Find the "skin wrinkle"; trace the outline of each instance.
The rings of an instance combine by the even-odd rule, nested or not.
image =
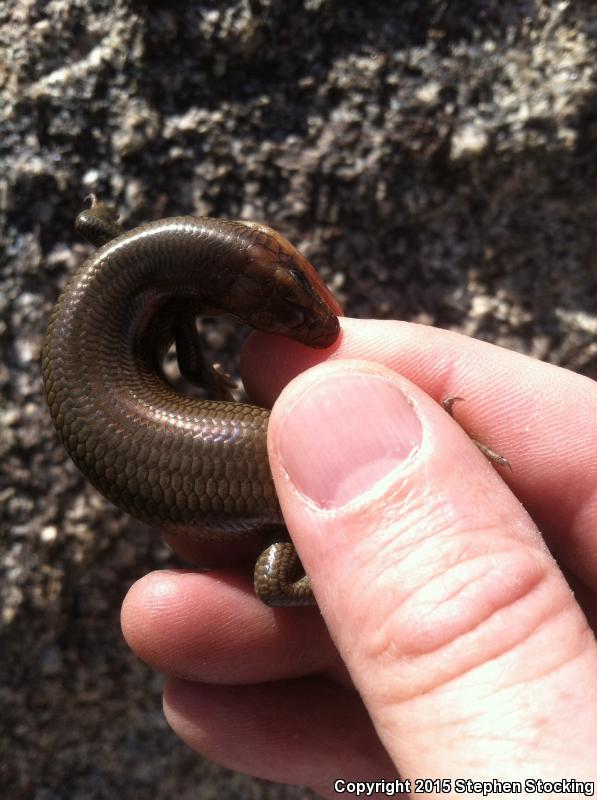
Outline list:
[[[477,642],[479,632],[500,614],[508,613],[540,591],[544,582],[548,577],[547,572],[513,602],[508,602],[496,609],[471,630],[461,633],[439,647],[423,654],[418,653],[412,654],[405,651],[397,642],[402,640],[395,632],[406,626],[401,622],[396,624],[393,615],[386,618],[381,625],[377,627],[376,635],[371,639],[364,638],[364,660],[379,664],[384,662],[391,670],[399,658],[402,671],[408,662],[413,662],[412,667],[421,675],[425,674],[424,666],[419,662],[427,660],[431,656],[436,658],[438,652],[444,651],[444,661],[448,667],[440,683],[426,686],[424,681],[416,683],[405,678],[398,684],[406,690],[407,686],[411,690],[398,698],[383,694],[378,695],[378,701],[387,704],[399,705],[406,700],[423,695],[441,688],[454,680],[459,680],[479,667],[485,667],[514,651],[530,638],[536,630],[536,626],[548,621],[553,616],[553,609],[546,604],[541,604],[533,616],[538,618],[528,621],[527,626],[532,625],[532,631],[523,631],[510,642],[506,642],[503,637],[492,642],[494,653],[487,653],[484,647],[480,648]],[[454,664],[454,657],[450,655],[451,650],[468,653],[467,663]],[[476,655],[479,649],[483,650],[483,656]],[[396,609],[395,615],[401,614],[401,609]],[[392,686],[396,682],[388,680],[388,685]],[[383,685],[383,679],[378,685]]]
[[[434,537],[436,533],[421,533],[417,524],[421,509],[425,509],[425,519],[433,519],[434,513],[429,509],[437,507],[436,499],[437,495],[432,495],[429,482],[424,482],[424,489],[418,492],[413,483],[411,474],[402,476],[400,482],[392,485],[389,491],[385,492],[382,497],[376,498],[373,508],[369,505],[361,508],[355,513],[346,514],[342,521],[345,527],[359,529],[362,522],[368,522],[365,534],[361,536],[361,544],[368,544],[375,538],[375,548],[390,548],[407,545],[417,546],[419,542],[424,541],[427,536]],[[380,513],[381,519],[388,524],[381,526],[376,521],[374,531],[370,519],[372,510]],[[378,532],[399,526],[400,536],[388,536]],[[414,518],[415,525],[406,524],[406,519]],[[408,534],[409,529],[414,530],[413,539],[409,539]],[[444,508],[438,508],[438,515],[441,519]],[[434,527],[430,524],[429,529]]]
[[[423,626],[422,619],[427,620],[433,616],[433,610],[440,611],[440,617],[447,607],[455,607],[451,615],[443,614],[444,618],[461,619],[461,605],[458,601],[465,595],[468,589],[470,593],[472,581],[474,586],[482,583],[483,579],[496,573],[509,584],[512,592],[512,600],[501,603],[497,600],[475,606],[484,610],[484,615],[470,621],[469,627],[462,629],[458,636],[473,632],[484,624],[489,622],[493,615],[516,601],[515,593],[522,583],[518,581],[507,581],[508,570],[502,568],[496,569],[494,564],[476,575],[471,571],[471,567],[481,565],[488,560],[487,553],[464,561],[454,563],[430,580],[420,584],[409,599],[413,606],[421,606],[424,602],[427,613],[423,615],[417,614],[417,622],[411,627],[413,631],[423,634],[427,633],[426,637],[419,635],[418,640],[429,639],[429,633],[438,628],[437,623]],[[424,601],[424,596],[438,583],[441,588],[450,582],[456,583],[453,576],[457,572],[458,582],[451,593],[444,591],[441,597],[435,600]],[[441,643],[434,647],[425,648],[422,640],[416,654],[426,654],[442,647]],[[515,552],[512,547],[507,551],[501,551],[500,556]],[[469,597],[463,605],[469,608],[472,604]],[[490,560],[495,563],[495,554],[491,553]],[[470,572],[461,576],[464,567]],[[479,591],[479,596],[483,597],[485,592]],[[533,587],[529,586],[529,593]]]
[[[478,553],[473,550],[473,541],[465,531],[455,539],[453,531],[446,531],[443,535],[431,533],[426,537],[411,543],[397,563],[401,573],[406,575],[417,574],[420,578],[417,585],[412,585],[399,579],[395,582],[401,587],[401,601],[403,605],[413,601],[419,591],[428,586],[429,582],[435,578],[443,578],[448,574],[447,570],[455,566],[466,565],[483,558],[494,557],[513,550],[512,538],[504,536],[504,543],[508,545],[507,549]],[[381,580],[387,569],[388,559],[385,557],[380,559],[380,567],[383,563],[383,572],[375,573],[369,583]],[[464,541],[466,545],[457,552],[451,547],[444,548],[442,553],[442,541],[446,541],[450,544]],[[375,561],[375,548],[371,547],[371,560]],[[424,565],[428,569],[424,571],[420,568]],[[497,543],[495,537],[491,541]],[[428,545],[425,551],[424,545]]]
[[[486,715],[491,723],[493,716],[493,709],[486,711],[481,707],[471,708],[469,713],[465,715],[465,709],[459,704],[459,715],[454,708],[449,717],[443,718],[439,714],[434,715],[434,728],[436,732],[436,741],[444,731],[455,741],[454,750],[467,752],[469,769],[475,763],[485,771],[487,763],[486,753],[488,748],[494,753],[491,764],[494,772],[498,772],[504,765],[510,775],[514,763],[524,768],[529,762],[529,757],[534,758],[537,750],[537,737],[540,732],[528,725],[524,727],[481,727]],[[409,733],[407,716],[402,707],[401,732],[405,738],[412,737],[415,741],[420,732],[416,723],[412,726],[412,733]],[[385,730],[388,737],[393,737],[395,733],[394,726],[389,722],[377,726],[381,734]],[[504,759],[498,756],[500,743],[516,746],[515,753],[510,746]],[[562,756],[559,750],[552,746],[551,753],[557,757]],[[542,731],[550,722],[546,717],[541,726]],[[545,755],[545,745],[540,748]],[[458,731],[457,737],[454,736],[454,730]],[[508,735],[511,729],[513,734]]]
[[[360,572],[367,576],[367,583],[378,581],[384,573],[398,563],[403,574],[420,574],[422,548],[427,542],[429,552],[433,557],[425,562],[429,565],[436,564],[440,570],[444,570],[446,550],[442,550],[442,541],[453,536],[453,529],[459,532],[458,542],[463,542],[470,533],[468,549],[480,538],[479,524],[474,520],[469,520],[469,524],[463,525],[463,520],[452,513],[449,525],[444,524],[446,505],[442,496],[438,503],[436,495],[431,502],[426,492],[418,494],[409,491],[406,499],[397,504],[392,500],[383,504],[382,508],[394,509],[391,514],[392,526],[397,526],[398,534],[386,534],[387,527],[376,525],[373,531],[365,513],[356,517],[352,514],[345,520],[345,528],[358,528],[362,534],[362,540],[358,544],[353,561],[359,564],[356,576]],[[420,533],[422,527],[418,520],[418,512],[422,507],[425,511],[425,528],[430,534]],[[369,563],[378,564],[381,572],[377,571],[372,575],[367,575]],[[495,541],[492,532],[493,528],[487,528],[483,534],[483,539]],[[450,558],[452,562],[462,559],[463,553],[461,548],[458,553]],[[406,589],[406,600],[416,588]],[[420,579],[426,582],[429,578],[429,570]],[[407,522],[409,514],[414,517],[412,525]],[[417,501],[408,509],[409,498]],[[496,528],[497,536],[502,536],[502,528]],[[411,538],[407,533],[410,529],[416,532]],[[360,526],[363,522],[367,524],[363,532]],[[399,580],[398,586],[408,585]],[[437,533],[442,528],[445,534]],[[389,511],[384,518],[391,517]],[[400,517],[396,522],[394,515]]]
[[[582,660],[588,649],[594,645],[594,640],[590,630],[580,631],[580,633],[586,633],[579,642],[577,652],[567,653],[565,657],[551,665],[544,670],[538,673],[534,673],[532,677],[526,678],[521,677],[509,684],[508,689],[514,688],[518,686],[523,689],[538,681],[552,676],[566,667],[571,666],[576,662]],[[531,637],[543,633],[545,628],[559,618],[571,613],[571,608],[564,605],[559,610],[539,623],[536,630],[532,632]],[[597,698],[597,692],[593,689],[592,695]]]
[[[436,718],[435,723],[437,729],[445,728],[449,730],[456,724],[459,728],[459,740],[468,739],[476,745],[481,735],[493,743],[497,740],[511,743],[520,744],[521,727],[517,727],[515,736],[508,737],[503,727],[498,734],[494,728],[488,737],[484,732],[473,731],[471,734],[467,734],[465,725],[470,721],[480,721],[487,715],[492,720],[493,714],[493,708],[487,708],[480,705],[475,707],[474,712],[466,716],[452,716],[442,724],[440,720]],[[501,687],[497,687],[495,680],[487,681],[488,692],[492,697],[495,704],[499,704],[501,695],[506,695],[505,704],[510,699],[506,696],[511,694],[512,690],[520,686],[520,701],[523,705],[529,696],[528,687],[545,677],[549,677],[566,666],[570,666],[581,658],[584,652],[580,651],[572,657],[562,661],[546,672],[526,680],[519,678]],[[533,739],[529,743],[529,753],[533,753],[538,743]],[[528,735],[534,735],[536,731],[527,726],[524,729]],[[547,717],[543,720],[542,728],[546,727],[549,723]],[[531,710],[525,716],[529,722]],[[554,754],[560,753],[553,748]],[[445,697],[442,703],[446,706]],[[562,609],[561,613],[565,613],[566,609]],[[478,686],[478,678],[475,682]],[[587,703],[591,699],[587,697]],[[509,674],[513,671],[508,669]],[[507,656],[508,652],[503,655]]]

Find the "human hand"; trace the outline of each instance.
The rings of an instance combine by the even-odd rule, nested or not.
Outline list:
[[[170,676],[165,693],[165,712],[176,733],[198,752],[231,768],[273,780],[312,786],[326,797],[335,796],[333,781],[432,778],[591,780],[597,779],[597,648],[591,628],[597,618],[597,386],[586,378],[456,334],[409,324],[342,319],[343,340],[333,353],[318,353],[273,337],[253,335],[244,358],[247,374],[257,376],[265,363],[271,367],[258,386],[245,381],[254,398],[270,404],[292,376],[326,358],[330,360],[292,381],[275,403],[269,428],[270,460],[285,517],[321,609],[267,609],[252,593],[250,576],[240,571],[150,573],[130,590],[123,607],[123,630],[131,647],[148,663]],[[458,394],[467,400],[457,406],[456,417],[473,436],[509,458],[513,473],[491,467],[455,422],[432,400]]]

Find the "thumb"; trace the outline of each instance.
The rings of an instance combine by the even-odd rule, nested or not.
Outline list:
[[[283,392],[273,409],[269,431],[270,459],[283,512],[330,632],[370,713],[378,733],[403,777],[522,777],[595,776],[594,743],[597,732],[597,648],[586,621],[530,518],[493,468],[451,418],[427,395],[392,371],[360,360],[323,363],[294,380]]]

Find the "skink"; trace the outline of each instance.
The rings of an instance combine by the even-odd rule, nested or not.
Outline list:
[[[305,257],[278,233],[259,223],[173,216],[124,232],[113,209],[92,199],[92,206],[78,216],[75,228],[100,249],[87,259],[69,282],[53,310],[42,352],[43,382],[53,422],[64,445],[77,466],[103,495],[133,516],[177,536],[187,536],[208,543],[236,545],[249,540],[262,550],[254,569],[255,592],[269,605],[313,605],[311,588],[285,529],[268,462],[266,439],[269,412],[261,407],[222,400],[201,400],[181,394],[166,380],[162,362],[174,340],[180,372],[191,383],[206,386],[215,397],[228,397],[225,378],[204,362],[195,321],[199,314],[230,313],[255,329],[281,334],[318,349],[332,345],[338,337],[340,306]]]

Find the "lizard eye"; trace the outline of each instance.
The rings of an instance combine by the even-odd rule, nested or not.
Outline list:
[[[294,268],[290,268],[288,271],[295,281],[306,291],[310,293],[313,291],[311,286],[303,271]]]

